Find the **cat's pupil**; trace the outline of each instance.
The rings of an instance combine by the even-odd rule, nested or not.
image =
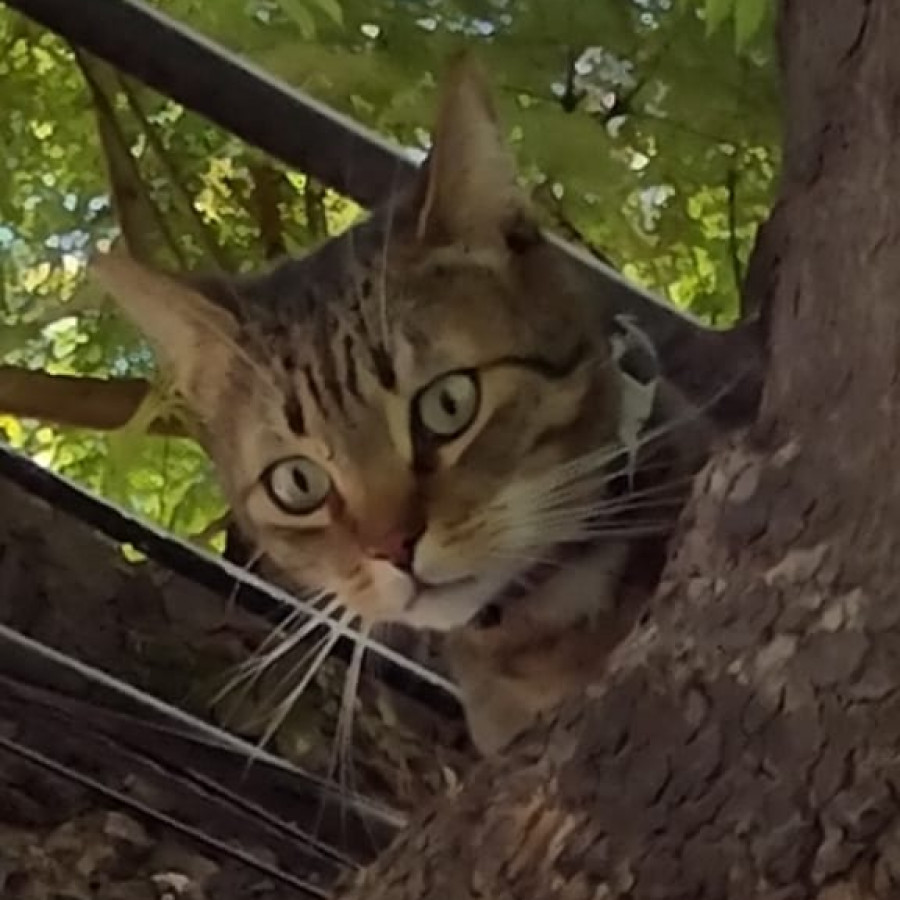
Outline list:
[[[301,468],[295,467],[293,470],[293,480],[295,485],[301,493],[309,493],[309,482],[307,477]]]
[[[448,416],[452,418],[455,417],[458,411],[458,405],[451,393],[445,390],[441,394],[440,402],[443,412]]]

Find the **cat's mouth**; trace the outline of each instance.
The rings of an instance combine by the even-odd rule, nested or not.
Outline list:
[[[413,589],[403,608],[403,617],[409,622],[418,621],[420,627],[435,627],[435,621],[444,620],[439,630],[449,627],[447,622],[455,620],[454,628],[469,625],[478,628],[492,628],[502,623],[505,609],[537,591],[566,567],[591,552],[596,547],[597,541],[563,542],[544,551],[544,559],[491,588],[485,581],[484,576],[470,575],[447,582],[431,582],[411,574]]]
[[[401,620],[412,627],[440,631],[445,631],[464,626],[481,608],[486,600],[484,580],[476,576],[467,576],[444,582],[431,582],[412,575],[412,588],[400,614]]]

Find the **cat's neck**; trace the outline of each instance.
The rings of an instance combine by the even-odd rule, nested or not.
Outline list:
[[[706,457],[712,430],[701,414],[662,381],[643,431],[654,436],[643,444],[634,469],[619,489],[626,495],[664,497],[667,522],[658,533],[619,540],[602,539],[579,547],[532,590],[501,597],[474,622],[447,637],[446,654],[461,689],[470,733],[482,754],[499,752],[517,735],[570,694],[603,677],[611,651],[626,636],[652,596],[666,560],[668,538],[690,488],[691,478]],[[623,531],[642,518],[641,504],[625,505],[619,518]]]

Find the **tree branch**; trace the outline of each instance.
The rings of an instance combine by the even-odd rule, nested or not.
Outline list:
[[[553,192],[551,179],[547,178],[535,187],[532,193],[532,200],[549,215],[557,232],[566,240],[584,248],[594,257],[606,265],[613,267],[614,263],[608,255],[585,235],[566,214],[561,200]]]
[[[256,161],[248,166],[252,182],[252,190],[249,207],[258,227],[264,256],[268,260],[276,259],[286,253],[285,236],[281,210],[282,190],[284,179],[282,173],[269,163]]]
[[[92,60],[82,51],[75,49],[74,55],[92,99],[100,142],[107,169],[113,205],[123,237],[130,251],[136,258],[149,262],[155,261],[164,247],[181,267],[186,263],[169,225],[146,188],[140,172],[104,84],[105,64]]]
[[[304,205],[306,217],[307,233],[312,240],[318,240],[328,236],[328,224],[324,206],[324,200],[326,189],[312,176],[306,175],[303,192]]]
[[[743,291],[745,275],[744,267],[740,258],[738,234],[737,197],[737,189],[739,177],[739,169],[737,159],[728,170],[726,183],[729,236],[729,257],[736,291],[740,299],[740,316],[743,321],[756,312],[753,306],[753,298],[750,294]]]
[[[127,424],[145,399],[150,389],[149,383],[142,379],[126,379],[108,380],[99,378],[51,374],[9,366],[0,366],[0,413],[42,421],[52,424],[103,431],[115,430]],[[149,433],[165,436],[189,436],[182,422],[175,416],[164,416],[151,421]]]
[[[177,167],[153,125],[149,120],[137,94],[119,72],[117,76],[120,89],[125,97],[131,111],[168,178],[169,184],[187,217],[192,224],[194,232],[208,257],[222,269],[228,272],[231,268],[224,252],[215,239],[206,223],[200,215]]]

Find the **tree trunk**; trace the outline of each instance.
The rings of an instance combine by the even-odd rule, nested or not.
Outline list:
[[[759,419],[749,431],[726,442],[700,477],[650,617],[621,651],[607,684],[560,713],[550,732],[522,742],[514,758],[481,766],[452,801],[425,813],[344,898],[375,900],[487,898],[730,898],[884,898],[900,896],[900,608],[900,478],[900,96],[900,4],[892,0],[782,0],[779,23],[786,111],[784,171],[780,199],[757,247],[751,282],[761,295],[768,343],[768,367]]]

